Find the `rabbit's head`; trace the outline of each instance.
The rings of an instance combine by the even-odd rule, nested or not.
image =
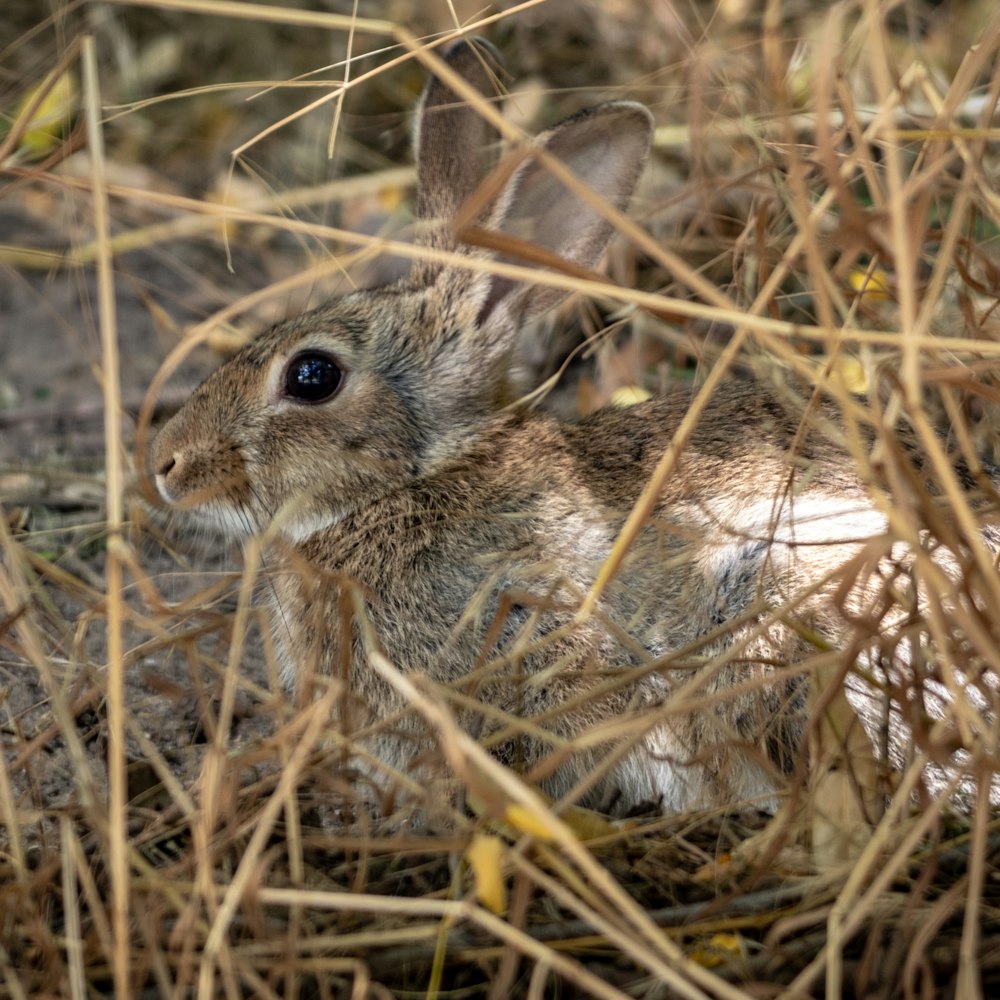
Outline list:
[[[152,462],[160,494],[174,506],[190,508],[212,523],[242,534],[257,532],[276,518],[286,535],[297,541],[336,521],[346,512],[460,457],[479,429],[511,401],[508,373],[514,340],[523,322],[564,298],[565,291],[490,274],[488,265],[519,239],[537,246],[543,261],[557,256],[580,270],[594,267],[614,232],[605,215],[608,205],[621,209],[633,191],[651,142],[651,118],[643,106],[613,102],[584,111],[499,160],[499,134],[479,113],[436,78],[429,83],[419,107],[416,133],[418,240],[428,249],[406,278],[391,286],[349,294],[267,331],[207,379],[154,440]],[[491,88],[493,55],[482,43],[459,42],[445,55],[447,67],[482,93]],[[497,241],[491,250],[462,243],[453,224],[460,213]],[[582,196],[555,178],[552,159],[568,168],[590,190]]]

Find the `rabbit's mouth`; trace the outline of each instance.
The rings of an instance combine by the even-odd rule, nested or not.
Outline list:
[[[155,480],[160,497],[170,509],[183,514],[185,521],[231,540],[244,540],[261,532],[262,528],[261,520],[256,512],[241,503],[228,503],[215,497],[199,496],[193,493],[178,497],[172,496],[162,476],[156,475]]]
[[[252,489],[248,490],[254,497],[243,500],[233,488],[230,495],[220,496],[218,484],[181,493],[172,489],[166,476],[157,473],[154,480],[161,499],[172,509],[183,513],[185,518],[198,526],[231,540],[244,541],[254,536],[279,534],[295,546],[336,523],[338,518],[333,510],[315,510],[309,494],[287,501],[274,510]]]
[[[258,533],[261,529],[261,518],[249,505],[241,501],[233,489],[220,488],[219,482],[199,486],[179,474],[184,465],[172,460],[163,464],[153,477],[156,489],[161,499],[171,510],[183,513],[184,518],[193,524],[229,538],[244,539]]]

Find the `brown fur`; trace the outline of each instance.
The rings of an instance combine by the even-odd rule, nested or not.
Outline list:
[[[245,535],[280,525],[271,556],[272,619],[290,684],[312,670],[336,675],[345,663],[366,745],[389,765],[404,770],[430,743],[417,718],[370,666],[357,630],[346,624],[344,594],[358,587],[382,648],[397,666],[450,686],[464,724],[489,740],[498,756],[521,767],[540,765],[548,790],[560,794],[620,750],[595,792],[626,807],[651,798],[670,808],[770,799],[803,736],[805,686],[792,666],[814,650],[802,633],[812,629],[841,641],[843,628],[828,599],[839,567],[884,526],[845,455],[815,434],[793,446],[803,413],[750,385],[729,385],[706,411],[619,575],[589,621],[573,625],[574,615],[686,409],[684,392],[626,409],[608,408],[575,425],[508,404],[510,354],[520,326],[554,301],[552,289],[519,287],[460,267],[423,264],[397,286],[348,295],[265,333],[209,378],[155,439],[152,462],[163,497],[170,503]],[[419,204],[429,245],[483,255],[456,245],[447,225],[493,162],[483,151],[496,137],[440,83],[432,82],[423,101],[418,145]],[[528,159],[484,214],[491,229],[515,230],[582,267],[594,267],[611,237],[611,226]],[[577,116],[540,138],[604,198],[621,208],[634,188],[650,143],[650,118],[638,105],[611,103]],[[334,356],[345,373],[342,389],[328,402],[312,405],[284,396],[282,374],[290,359],[306,347]],[[471,45],[450,52],[451,66],[485,89],[487,77]],[[635,717],[632,746],[594,731]],[[810,591],[795,605],[791,623],[769,619],[766,612]],[[694,712],[675,696],[684,685],[710,707]],[[587,746],[565,755],[566,742],[589,736]],[[857,607],[870,597],[863,584],[852,591]]]

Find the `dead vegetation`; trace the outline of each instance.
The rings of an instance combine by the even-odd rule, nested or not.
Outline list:
[[[1000,578],[981,531],[998,517],[983,462],[1000,463],[997,427],[1000,21],[992,2],[807,4],[531,2],[494,11],[372,2],[333,13],[182,0],[59,6],[42,22],[33,3],[13,1],[0,40],[0,281],[0,698],[5,769],[0,769],[0,996],[205,996],[992,997],[1000,987],[1000,831],[988,798],[998,759],[996,695]],[[925,554],[885,592],[913,617],[891,640],[928,650],[929,670],[957,695],[945,720],[910,713],[915,757],[878,781],[891,790],[880,816],[855,808],[870,749],[840,743],[837,698],[817,698],[811,759],[793,761],[789,802],[774,819],[753,812],[611,821],[578,809],[555,810],[454,724],[443,692],[396,674],[441,745],[440,783],[425,786],[404,775],[375,818],[363,806],[331,684],[311,705],[288,704],[252,604],[253,580],[217,542],[170,533],[133,484],[147,422],[176,407],[191,380],[266,322],[344,288],[387,280],[402,266],[386,249],[408,220],[407,122],[432,47],[457,29],[487,34],[508,59],[511,119],[531,131],[609,95],[642,99],[658,118],[654,156],[598,295],[574,298],[524,350],[525,383],[550,389],[542,405],[582,413],[620,394],[686,378],[700,386],[690,421],[721,381],[749,373],[775,384],[815,386],[836,401],[842,420],[820,429],[843,443],[890,517],[884,547],[906,540]],[[823,651],[800,669],[836,683],[862,650],[889,661],[897,656],[875,620],[855,622],[857,649]],[[962,747],[967,756],[952,788],[924,788],[922,767]],[[964,554],[959,582],[935,570],[934,545]],[[40,300],[48,329],[16,312]],[[925,621],[907,594],[930,593]]]

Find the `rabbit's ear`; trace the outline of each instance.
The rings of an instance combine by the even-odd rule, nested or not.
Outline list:
[[[558,181],[538,158],[533,158],[515,172],[497,203],[488,227],[541,247],[582,268],[593,269],[606,249],[614,233],[613,227],[589,202]],[[540,136],[536,143],[565,164],[595,196],[623,210],[637,183],[651,145],[653,122],[648,109],[633,102],[614,102],[587,109]],[[568,294],[563,290],[545,286],[530,286],[492,275],[480,309],[480,325],[485,328],[515,325],[553,306]]]
[[[442,224],[426,227],[420,238],[425,245],[454,245],[449,226],[459,209],[493,167],[499,152],[499,134],[471,105],[440,80],[433,78],[427,85],[417,114],[414,149],[417,166],[417,215],[422,222]],[[482,39],[475,38],[456,42],[445,54],[444,59],[450,68],[485,96],[497,93],[496,79],[500,64],[496,50]]]

